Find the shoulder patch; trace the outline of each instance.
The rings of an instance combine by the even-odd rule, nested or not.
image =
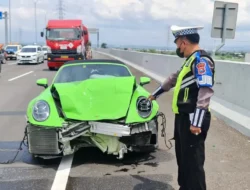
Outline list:
[[[209,66],[208,60],[204,59],[205,58],[200,58],[200,62],[196,62],[195,69],[195,76],[197,80],[198,87],[212,87],[213,85],[213,74]]]
[[[196,66],[197,70],[199,75],[202,75],[206,73],[206,63],[204,62],[199,62]]]

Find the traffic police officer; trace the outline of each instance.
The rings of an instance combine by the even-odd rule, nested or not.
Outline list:
[[[175,38],[175,42],[177,46],[176,53],[181,58],[186,58],[182,66],[179,70],[168,77],[156,91],[149,96],[149,100],[154,100],[163,93],[168,91],[175,86],[172,104],[172,109],[175,115],[175,129],[174,131],[175,147],[178,169],[178,183],[180,187],[180,190],[206,190],[206,184],[204,167],[205,157],[205,141],[210,124],[211,116],[209,108],[210,99],[214,93],[212,88],[214,83],[214,61],[207,53],[199,47],[200,36],[199,38],[198,30],[204,27],[184,27],[172,26],[171,30]]]

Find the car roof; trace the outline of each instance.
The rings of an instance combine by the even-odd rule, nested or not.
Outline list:
[[[101,63],[113,63],[118,64],[125,65],[125,63],[118,60],[108,59],[92,59],[90,60],[76,60],[65,62],[64,65],[74,64],[81,63],[98,63],[96,64]]]

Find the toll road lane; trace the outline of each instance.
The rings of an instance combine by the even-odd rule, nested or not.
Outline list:
[[[173,177],[164,174],[155,176],[143,177],[137,176],[146,172],[157,173],[157,165],[164,160],[174,160],[174,156],[170,153],[164,151],[159,151],[152,155],[131,155],[127,157],[122,161],[118,161],[115,156],[105,156],[96,149],[85,149],[77,153],[74,157],[72,167],[70,161],[66,162],[61,161],[60,159],[46,162],[49,165],[45,168],[42,167],[44,164],[32,158],[25,146],[23,146],[23,150],[19,154],[15,163],[7,165],[0,165],[0,175],[1,173],[0,183],[1,189],[31,189],[31,184],[36,184],[35,189],[52,189],[62,185],[67,189],[79,188],[92,189],[97,186],[102,189],[110,189],[108,187],[117,189],[118,181],[125,179],[124,183],[132,180],[131,176],[123,176],[127,170],[122,168],[122,164],[129,166],[134,167],[134,173],[133,182],[129,185],[125,185],[124,188],[131,189],[131,185],[137,188],[148,186],[153,187],[171,187],[167,184]],[[25,119],[23,115],[29,101],[35,96],[42,91],[42,88],[36,86],[35,81],[37,78],[46,77],[52,78],[53,72],[46,72],[41,68],[26,76],[10,82],[6,80],[0,84],[8,93],[4,96],[0,106],[0,109],[6,108],[1,117],[3,121],[0,125],[0,130],[5,132],[0,137],[1,142],[0,145],[0,162],[4,162],[13,158],[22,136],[25,125]],[[109,178],[103,178],[102,185],[95,180],[102,176],[102,174]],[[10,97],[10,91],[14,94],[20,93],[16,100],[14,96]],[[61,176],[67,176],[64,179],[64,184],[61,184]],[[93,167],[93,172],[87,172],[90,166]],[[105,58],[104,56],[95,55],[95,58]],[[136,169],[139,164],[145,165],[140,168]],[[94,183],[85,184],[86,180]],[[174,168],[169,163],[169,168]],[[83,174],[84,170],[88,173]],[[137,161],[141,163],[136,164]],[[106,188],[101,188],[102,186]]]
[[[50,71],[47,68],[46,63],[37,66],[33,66],[32,73],[30,70],[30,66],[17,66],[11,70],[11,74],[5,72],[0,81],[1,92],[0,97],[0,116],[1,120],[0,125],[0,130],[5,132],[0,134],[0,141],[20,141],[22,138],[24,133],[24,129],[26,122],[25,116],[28,103],[40,93],[44,90],[44,88],[36,85],[36,80],[40,78],[48,78],[48,82],[51,82],[56,72]],[[18,70],[21,67],[22,71]]]
[[[74,155],[72,165],[70,160],[63,162],[59,159],[51,163],[51,161],[47,162],[49,164],[46,168],[42,168],[41,163],[37,163],[24,149],[22,156],[18,157],[18,162],[13,164],[0,166],[0,183],[1,189],[29,189],[32,184],[36,184],[35,189],[50,189],[56,187],[60,182],[60,176],[64,176],[64,188],[69,190],[76,189],[104,189],[129,189],[168,189],[166,190],[178,189],[177,180],[177,170],[174,149],[169,150],[165,147],[164,140],[159,134],[160,140],[159,150],[150,154],[125,154],[124,160],[118,160],[113,156],[105,156],[99,150],[87,148],[79,151]],[[241,135],[226,125],[221,121],[213,117],[206,145],[206,173],[208,185],[208,190],[218,189],[222,190],[245,189],[250,189],[250,165],[249,161],[250,157],[250,144],[247,138]],[[167,121],[167,140],[173,136],[173,126],[174,120],[171,108],[172,97],[171,93],[167,93],[158,99],[160,106],[160,110],[165,113]],[[18,120],[12,122],[16,116],[9,116],[11,124],[6,121],[5,128],[0,128],[2,132],[12,126],[12,133],[8,133],[9,138],[13,139],[17,139],[16,133],[23,133],[23,131],[17,129],[24,127]],[[24,81],[28,80],[30,85],[34,84],[35,77],[31,74],[11,82],[17,86]],[[24,91],[22,96],[26,97],[21,101],[26,101],[30,98],[29,93],[37,94],[35,85],[30,88],[30,92]],[[149,84],[144,87],[152,92],[158,87],[158,83],[154,80]],[[12,144],[2,142],[0,144],[4,150],[8,146],[14,149],[16,142]],[[140,76],[146,76],[146,75],[130,67],[138,80]],[[109,57],[94,53],[94,58],[110,59]],[[42,70],[34,72],[36,74],[40,72],[39,76],[45,76]],[[5,139],[4,135],[0,135],[0,140]],[[68,174],[67,185],[65,182],[65,178]],[[28,106],[19,102],[19,106]],[[50,71],[46,76],[52,76]],[[20,176],[20,172],[23,172],[24,176]],[[15,114],[22,114],[20,112]],[[58,167],[59,163],[61,167]]]
[[[2,81],[10,80],[11,79],[19,76],[20,75],[25,74],[25,73],[39,69],[40,69],[45,66],[46,69],[46,62],[40,64],[34,65],[17,65],[16,62],[7,62],[7,64],[3,64],[2,66],[2,70],[0,74],[0,85]]]

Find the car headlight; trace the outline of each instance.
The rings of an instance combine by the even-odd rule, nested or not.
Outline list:
[[[152,102],[145,97],[139,97],[137,101],[137,106],[136,104],[138,113],[142,118],[146,118],[149,117],[152,111],[152,106],[153,108]]]
[[[33,118],[37,121],[42,122],[40,121],[44,121],[49,117],[50,113],[50,108],[47,102],[43,100],[39,100],[41,101],[37,101],[33,107],[32,114]]]

